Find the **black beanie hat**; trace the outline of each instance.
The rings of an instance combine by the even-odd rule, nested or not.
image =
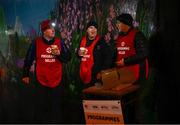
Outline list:
[[[120,14],[117,18],[117,20],[129,26],[133,26],[133,19],[131,15],[127,13],[122,13],[124,14]]]
[[[94,26],[97,30],[98,26],[98,25],[94,20],[90,20],[87,25],[86,28],[87,29],[89,28],[87,27]]]

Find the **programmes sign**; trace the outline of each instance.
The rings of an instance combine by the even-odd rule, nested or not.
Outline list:
[[[86,122],[86,124],[118,124],[124,124],[123,114],[122,111],[121,104],[120,100],[88,100],[83,100],[83,105],[84,111]]]

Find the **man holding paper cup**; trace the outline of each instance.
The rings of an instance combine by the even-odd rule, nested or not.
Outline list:
[[[35,68],[37,83],[35,86],[36,93],[35,98],[35,117],[34,122],[37,123],[62,123],[62,101],[63,85],[61,84],[62,78],[62,65],[70,60],[70,52],[68,48],[66,46],[59,38],[55,37],[55,30],[50,20],[45,20],[40,23],[41,28],[42,36],[41,36],[37,38],[32,42],[26,55],[26,57],[24,63],[24,69],[22,81],[23,81],[25,85],[31,84],[30,83],[29,72],[30,68],[34,61],[35,61]]]
[[[112,56],[111,49],[109,44],[105,42],[104,38],[100,37],[98,34],[98,27],[97,23],[93,20],[90,20],[87,25],[86,30],[86,36],[83,37],[81,41],[77,52],[80,59],[81,60],[80,65],[80,77],[83,83],[83,88],[87,88],[91,86],[95,85],[95,83],[99,82],[97,78],[100,71],[106,69],[111,68],[112,64]]]

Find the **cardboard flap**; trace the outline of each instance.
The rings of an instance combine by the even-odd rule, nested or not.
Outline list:
[[[103,87],[103,89],[110,89],[114,87],[126,84],[133,84],[136,80],[135,75],[133,71],[129,70],[129,68],[125,67],[121,68],[115,68],[104,70],[101,72]]]

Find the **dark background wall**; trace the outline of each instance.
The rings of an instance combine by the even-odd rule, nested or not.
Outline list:
[[[161,123],[180,123],[179,115],[176,115],[179,113],[180,97],[180,64],[179,57],[180,59],[180,41],[179,37],[180,35],[179,28],[179,24],[180,22],[178,14],[179,10],[179,1],[177,0],[170,0],[172,1],[164,0],[157,0],[157,32],[150,38],[151,42],[151,58],[153,61],[153,66],[157,69],[158,73],[156,80],[157,93],[157,97],[156,98],[157,102],[158,122]]]

